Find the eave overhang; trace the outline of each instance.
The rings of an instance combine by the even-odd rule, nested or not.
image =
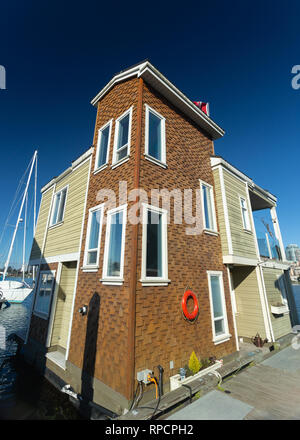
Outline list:
[[[209,134],[212,140],[214,140],[224,136],[225,131],[218,125],[188,98],[163,75],[149,62],[147,61],[123,71],[113,77],[107,84],[95,97],[90,103],[94,106],[119,82],[135,77],[144,79],[146,83],[147,83],[156,90],[181,111],[192,120],[201,128]]]

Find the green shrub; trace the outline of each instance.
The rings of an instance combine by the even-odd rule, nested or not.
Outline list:
[[[193,373],[194,374],[198,373],[202,366],[201,362],[198,359],[194,351],[193,351],[190,357],[188,367],[189,365],[189,368]]]

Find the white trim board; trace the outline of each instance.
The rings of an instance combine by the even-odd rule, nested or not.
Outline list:
[[[45,257],[40,260],[40,259],[31,260],[29,261],[29,265],[36,265],[54,263],[58,262],[77,261],[79,258],[79,252],[75,252],[75,253],[64,254],[53,256]]]
[[[223,257],[223,263],[227,265],[230,264],[235,265],[239,265],[254,266],[254,267],[258,265],[259,261],[258,259],[252,259],[244,257],[233,255],[226,255],[224,256]]]

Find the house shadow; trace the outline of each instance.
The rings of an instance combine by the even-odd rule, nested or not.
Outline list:
[[[93,402],[94,391],[93,380],[95,370],[95,366],[97,349],[97,344],[100,308],[100,295],[95,291],[88,305],[87,322],[85,343],[84,348],[83,363],[81,379],[81,393],[80,412],[86,417],[90,419],[92,412],[92,407],[89,402]]]

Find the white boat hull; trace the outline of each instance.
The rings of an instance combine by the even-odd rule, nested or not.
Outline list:
[[[22,303],[30,294],[33,290],[33,289],[25,286],[21,283],[13,281],[0,281],[0,297],[4,298],[5,299],[10,303]]]

